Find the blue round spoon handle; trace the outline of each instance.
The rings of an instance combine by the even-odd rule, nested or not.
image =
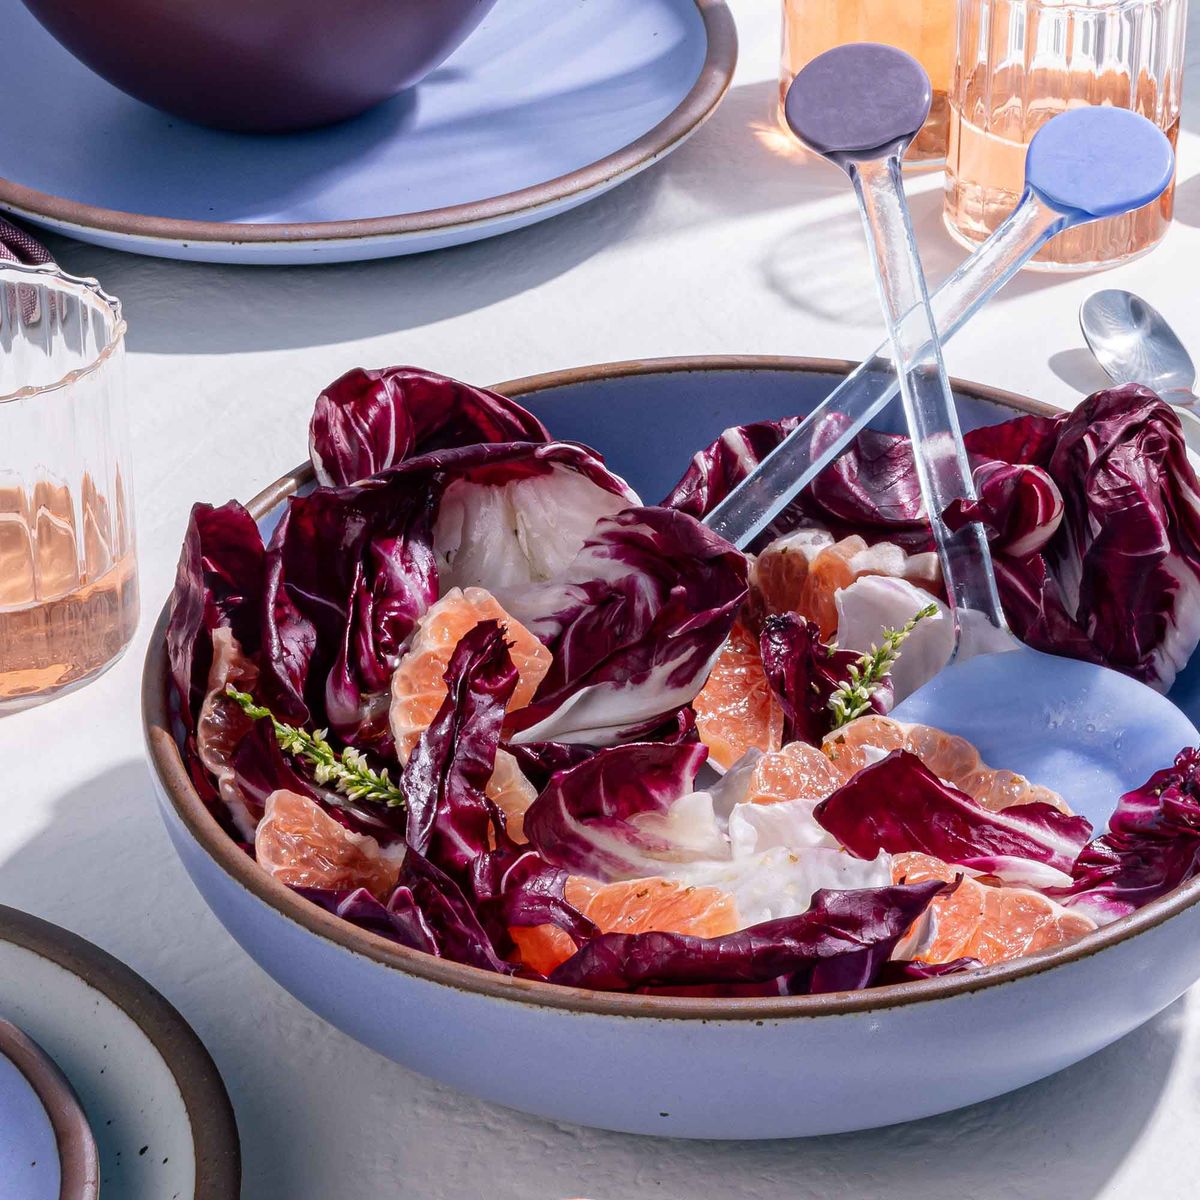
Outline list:
[[[1169,184],[1175,168],[1174,151],[1164,134],[1151,121],[1130,110],[1106,106],[1073,109],[1048,122],[1032,138],[1026,156],[1026,185],[1046,206],[1072,218],[1072,223],[1117,215],[1138,209],[1157,198]]]
[[[1105,106],[1070,110],[1051,119],[1036,134],[1027,153],[1027,188],[1015,211],[930,297],[939,336],[944,340],[953,335],[1059,231],[1088,221],[1133,210],[1157,198],[1171,181],[1175,155],[1167,138],[1152,122],[1127,110]],[[739,547],[747,547],[898,393],[898,383],[886,342],[844,381],[705,518],[705,524]],[[1055,163],[1069,152],[1071,168],[1063,171]],[[832,435],[828,419],[836,411],[840,419]]]
[[[815,58],[798,73],[785,98],[785,117],[794,134],[818,153],[841,165],[901,154],[928,116],[933,95],[927,73],[913,57],[894,47],[875,43],[852,43],[835,48]]]

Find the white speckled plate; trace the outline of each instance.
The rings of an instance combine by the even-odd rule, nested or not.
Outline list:
[[[240,1159],[236,1125],[227,1094],[207,1051],[177,1011],[144,980],[111,956],[68,931],[19,911],[0,905],[0,1014],[20,1027],[61,1069],[81,1102],[98,1147],[102,1200],[237,1200],[240,1183]]]

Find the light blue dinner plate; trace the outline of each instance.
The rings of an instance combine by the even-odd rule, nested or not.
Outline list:
[[[60,1200],[61,1168],[56,1135],[49,1115],[35,1088],[19,1067],[0,1050],[0,1200]]]
[[[0,0],[4,70],[0,72],[0,209],[96,244],[165,257],[239,263],[298,263],[353,260],[414,253],[492,236],[556,215],[608,190],[680,145],[712,112],[729,84],[736,58],[735,26],[722,0],[502,0],[470,39],[418,87],[358,118],[322,130],[286,135],[248,135],[206,129],[156,111],[107,84],[58,45],[17,0]]]

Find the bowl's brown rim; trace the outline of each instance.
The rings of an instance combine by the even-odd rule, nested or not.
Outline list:
[[[288,920],[347,951],[424,980],[484,996],[581,1013],[654,1019],[751,1020],[828,1017],[871,1012],[965,995],[1032,976],[1091,956],[1160,924],[1200,902],[1200,877],[1190,880],[1163,897],[1073,943],[1029,957],[966,973],[851,992],[789,997],[707,999],[600,992],[499,975],[408,949],[342,920],[295,893],[261,870],[223,831],[192,786],[171,728],[165,632],[168,612],[165,604],[150,639],[143,676],[142,705],[149,756],[168,802],[191,836],[233,881]],[[618,362],[534,375],[496,385],[496,390],[513,398],[595,380],[679,372],[792,371],[813,374],[845,375],[858,364],[846,360],[759,356],[698,356]],[[1060,409],[1005,390],[955,379],[951,382],[958,393],[1027,413],[1055,416]],[[313,479],[311,465],[304,464],[267,486],[246,505],[257,519]]]
[[[481,200],[422,211],[348,220],[292,223],[261,223],[198,221],[115,210],[60,197],[0,177],[0,206],[34,220],[38,218],[141,239],[210,243],[295,243],[384,238],[482,224],[537,209],[592,190],[646,167],[692,134],[714,111],[731,84],[738,51],[736,26],[724,0],[693,0],[706,30],[706,58],[690,91],[669,115],[635,141],[583,168],[526,188]]]
[[[26,912],[0,904],[0,941],[12,943],[59,965],[102,993],[134,1022],[158,1052],[175,1079],[188,1116],[195,1157],[196,1182],[193,1200],[239,1200],[241,1175],[240,1140],[232,1104],[213,1059],[195,1031],[167,999],[127,965],[75,933]]]

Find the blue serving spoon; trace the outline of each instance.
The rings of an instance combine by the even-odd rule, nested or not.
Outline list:
[[[989,546],[982,526],[974,521],[953,532],[940,517],[952,502],[976,500],[972,476],[945,370],[939,340],[901,181],[901,155],[928,115],[931,93],[928,77],[915,59],[893,47],[864,43],[838,47],[818,57],[796,76],[784,105],[789,126],[802,141],[846,172],[855,188],[868,239],[925,506],[934,533],[954,623],[955,651],[952,665],[902,703],[893,714],[898,720],[927,723],[969,739],[989,763],[1010,769],[1059,792],[1075,810],[1102,826],[1118,797],[1170,763],[1181,748],[1200,743],[1195,727],[1173,704],[1147,686],[1107,667],[1044,654],[1022,644],[1009,631],[998,597]],[[1100,211],[1128,193],[1119,174],[1100,172],[1081,184],[1079,160],[1071,153],[1048,162],[1043,148],[1030,156],[1041,191],[1084,194],[1090,211]]]
[[[943,340],[951,336],[1049,240],[1065,228],[1135,210],[1158,197],[1174,175],[1174,153],[1165,135],[1150,121],[1131,111],[1112,107],[1077,108],[1054,117],[1036,133],[1027,151],[1025,190],[1015,210],[930,298],[937,328]],[[886,342],[851,374],[705,518],[705,524],[741,549],[750,544],[800,491],[843,451],[850,440],[895,397],[899,386]],[[879,111],[873,87],[868,97],[846,97],[849,115],[866,127],[871,113]],[[841,418],[833,434],[827,419],[835,411]],[[919,335],[917,326],[903,330],[906,342]]]

